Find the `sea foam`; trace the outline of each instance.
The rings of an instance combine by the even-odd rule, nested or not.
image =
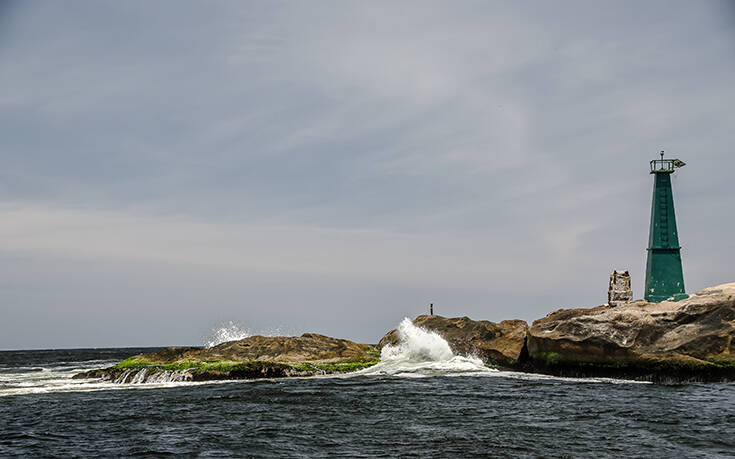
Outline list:
[[[452,351],[447,341],[437,333],[414,325],[409,318],[404,318],[397,328],[398,342],[394,345],[387,345],[382,348],[380,362],[373,366],[359,373],[364,374],[378,374],[414,377],[477,373],[488,373],[497,371],[485,366],[479,358],[468,356],[459,356]]]

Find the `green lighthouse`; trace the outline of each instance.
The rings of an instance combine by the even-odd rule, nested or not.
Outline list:
[[[673,297],[674,302],[686,297],[684,284],[679,242],[676,223],[671,183],[671,175],[676,168],[682,167],[686,164],[678,159],[664,159],[664,152],[661,151],[661,159],[650,160],[651,174],[654,174],[654,183],[646,270],[644,298],[650,302],[660,302]]]

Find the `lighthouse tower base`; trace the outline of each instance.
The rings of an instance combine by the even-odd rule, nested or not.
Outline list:
[[[646,286],[645,299],[650,302],[659,302],[670,299],[677,301],[689,297],[685,292],[684,287],[680,249],[649,249],[646,271]]]

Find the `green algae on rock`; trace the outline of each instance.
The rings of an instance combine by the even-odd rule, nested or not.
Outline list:
[[[77,374],[74,378],[96,378],[121,383],[180,381],[199,381],[229,379],[246,379],[309,376],[356,371],[377,364],[376,349],[372,346],[310,333],[297,337],[271,337],[255,336],[205,349],[189,347],[170,347],[154,353],[133,356],[109,368],[93,370]]]

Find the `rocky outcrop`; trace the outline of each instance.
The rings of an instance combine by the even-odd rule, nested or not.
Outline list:
[[[703,290],[682,301],[651,303],[641,300],[614,307],[605,305],[589,309],[557,310],[533,322],[528,334],[527,346],[533,368],[548,372],[581,376],[597,374],[655,379],[659,377],[673,377],[681,379],[733,379],[735,372],[735,282]]]
[[[524,347],[528,325],[524,320],[508,320],[497,323],[486,321],[475,321],[466,317],[454,318],[447,318],[435,315],[422,315],[413,320],[414,324],[427,330],[435,331],[447,341],[455,354],[464,355],[474,355],[489,363],[504,364],[515,362],[523,358]],[[388,344],[395,345],[398,341],[398,331],[394,329],[383,337],[377,345],[379,349]]]
[[[272,378],[348,372],[369,366],[377,362],[379,355],[378,351],[372,346],[312,333],[306,333],[299,337],[274,337],[254,336],[204,349],[191,347],[169,347],[158,352],[134,356],[112,367],[88,371],[73,376],[77,378],[95,378],[120,383],[133,383],[216,380],[221,379],[243,379]]]
[[[156,353],[142,355],[142,359],[155,363],[163,364],[181,360],[242,362],[249,361],[265,361],[287,363],[314,362],[327,363],[346,361],[374,361],[376,357],[372,346],[312,333],[306,333],[298,337],[289,337],[279,336],[275,337],[253,336],[240,340],[223,343],[211,348],[168,348]]]
[[[628,303],[624,297],[616,307],[608,304],[593,308],[557,310],[534,322],[531,327],[523,320],[508,320],[498,323],[472,320],[466,317],[448,318],[432,315],[417,316],[413,324],[436,332],[446,340],[455,354],[477,356],[485,362],[521,370],[568,376],[608,376],[660,381],[713,380],[735,380],[735,282],[702,290],[682,301],[654,303],[641,300]],[[268,378],[349,372],[375,364],[383,347],[398,342],[398,331],[394,330],[384,336],[376,347],[310,333],[297,337],[271,337],[255,336],[206,349],[187,347],[170,348],[154,353],[135,356],[109,368],[80,373],[76,378],[96,378],[122,383]],[[616,281],[613,290],[620,290]],[[625,278],[621,285],[628,286]]]

